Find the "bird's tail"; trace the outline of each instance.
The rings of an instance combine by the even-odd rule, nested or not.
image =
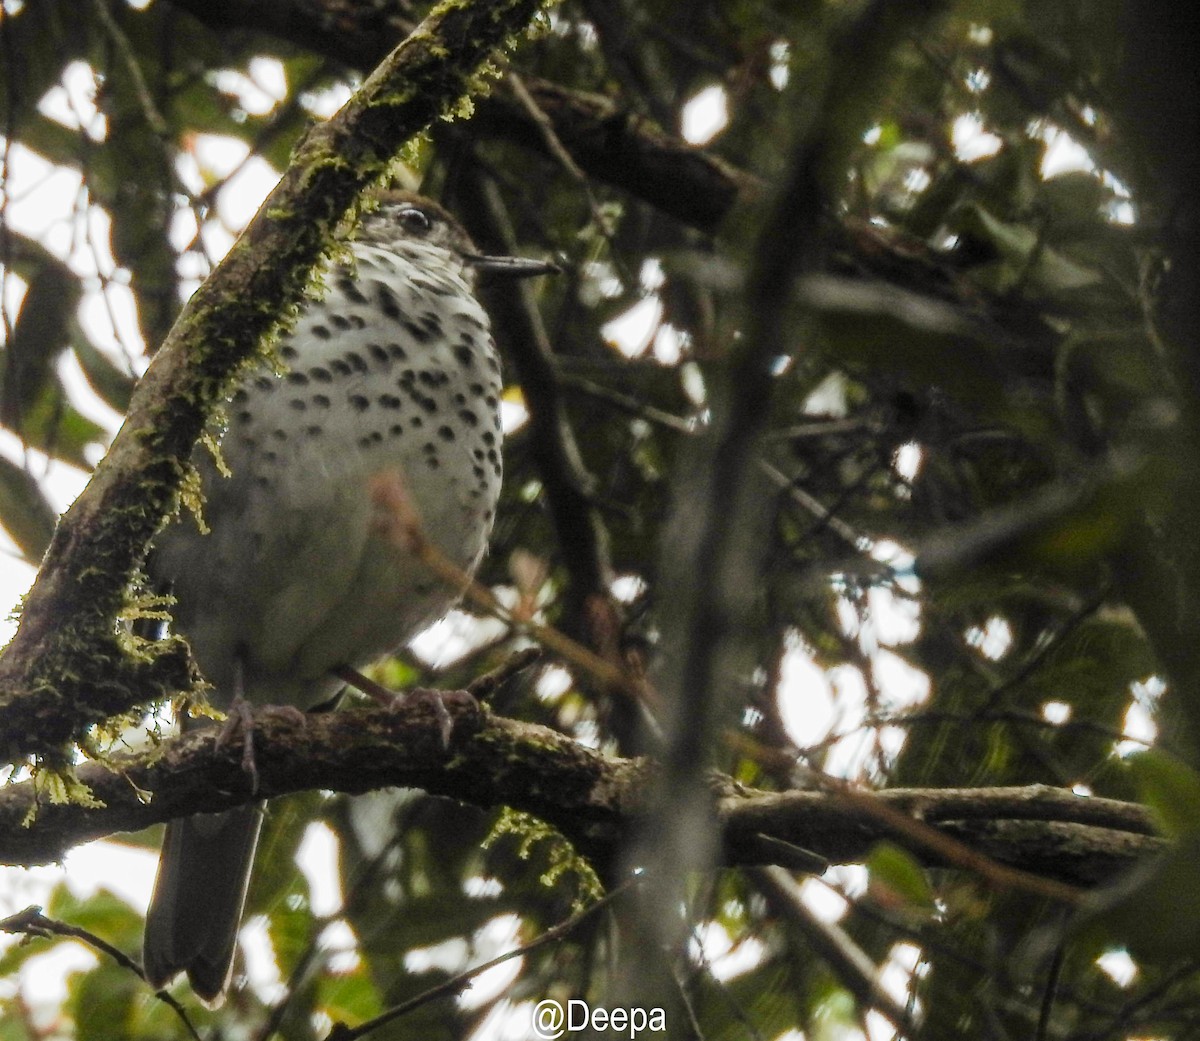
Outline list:
[[[261,802],[218,814],[200,814],[167,824],[156,882],[146,921],[143,956],[146,979],[157,988],[164,985],[181,970],[186,972],[196,995],[211,1005],[221,1002],[231,974],[234,951],[264,809]]]

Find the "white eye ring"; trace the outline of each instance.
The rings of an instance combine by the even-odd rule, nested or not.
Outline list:
[[[432,221],[429,215],[420,209],[413,206],[405,206],[398,212],[398,219],[404,229],[411,234],[424,234],[432,229]]]

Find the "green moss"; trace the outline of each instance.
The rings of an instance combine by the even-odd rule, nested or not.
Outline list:
[[[186,471],[179,486],[178,495],[179,502],[194,518],[198,528],[202,534],[208,534],[209,530],[203,516],[204,497],[200,474],[194,467],[189,466]],[[223,471],[228,474],[227,470]]]
[[[603,895],[604,889],[592,866],[559,831],[540,819],[529,814],[505,806],[483,844],[485,849],[503,837],[514,836],[518,841],[517,855],[523,860],[528,860],[536,846],[548,844],[545,852],[550,864],[540,878],[541,883],[549,889],[560,885],[565,875],[572,873],[577,877],[576,894],[572,902],[573,910],[580,910]]]
[[[89,787],[80,781],[71,767],[38,766],[33,769],[32,783],[35,795],[32,805],[22,821],[21,827],[27,828],[32,826],[42,805],[76,805],[96,809],[103,808],[105,804],[96,798]]]

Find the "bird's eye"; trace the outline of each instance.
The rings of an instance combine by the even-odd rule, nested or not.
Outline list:
[[[432,221],[429,215],[418,208],[407,206],[400,210],[398,216],[399,221],[404,230],[410,234],[419,235],[427,233],[432,228]]]

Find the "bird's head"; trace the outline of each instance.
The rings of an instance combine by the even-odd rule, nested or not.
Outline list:
[[[467,271],[495,277],[520,278],[558,272],[560,268],[551,262],[519,257],[491,256],[480,253],[462,225],[441,205],[426,197],[405,190],[384,190],[374,195],[377,205],[364,216],[358,236],[359,241],[407,252],[416,252],[456,261]]]

